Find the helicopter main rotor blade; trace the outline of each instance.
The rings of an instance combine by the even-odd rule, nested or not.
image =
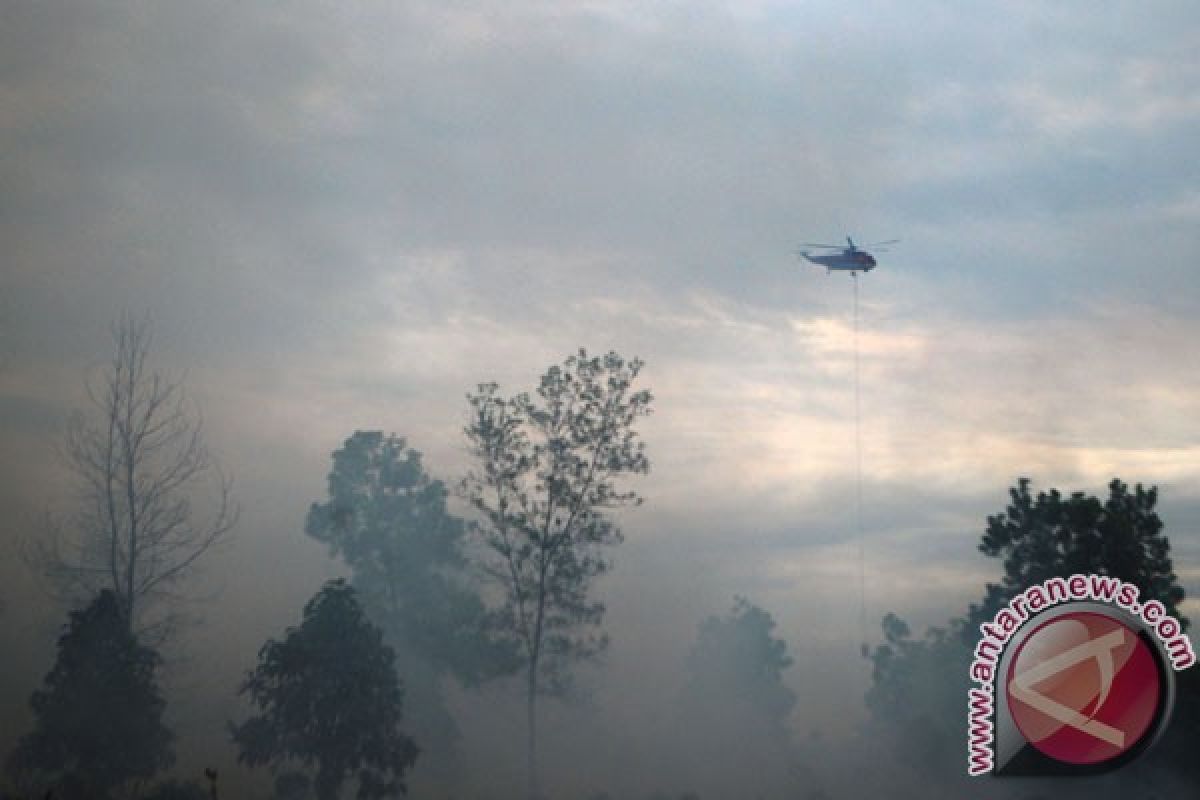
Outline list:
[[[845,245],[836,245],[816,243],[806,242],[802,242],[799,246],[819,247],[829,249],[845,249]]]
[[[876,247],[893,244],[897,243],[901,241],[900,239],[895,239],[872,243],[863,247]]]

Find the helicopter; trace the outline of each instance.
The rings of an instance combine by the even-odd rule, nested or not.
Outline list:
[[[814,247],[833,252],[813,254],[806,250],[800,250],[797,254],[810,262],[827,267],[827,274],[833,271],[849,271],[854,276],[859,271],[868,272],[878,264],[872,254],[856,246],[851,237],[847,236],[847,246],[810,243],[803,243],[801,247]],[[898,242],[898,239],[869,244],[867,247],[877,248]]]

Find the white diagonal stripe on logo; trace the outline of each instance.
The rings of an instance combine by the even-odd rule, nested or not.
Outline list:
[[[1085,642],[1016,675],[1009,683],[1009,692],[1019,700],[1055,720],[1119,748],[1124,748],[1125,733],[1120,730],[1088,717],[1036,691],[1032,687],[1043,680],[1088,659],[1095,659],[1100,670],[1102,682],[1101,691],[1093,714],[1098,713],[1111,688],[1114,674],[1112,651],[1125,643],[1125,631],[1119,628],[1099,638]]]

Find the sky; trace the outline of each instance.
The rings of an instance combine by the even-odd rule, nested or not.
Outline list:
[[[111,351],[110,324],[124,312],[150,316],[158,365],[182,377],[243,510],[236,538],[208,564],[201,582],[219,590],[192,642],[198,683],[217,693],[250,664],[261,641],[294,621],[304,600],[339,567],[301,532],[308,503],[321,500],[331,452],[357,428],[400,432],[447,482],[466,471],[464,393],[484,380],[518,392],[579,347],[641,357],[656,411],[641,428],[653,469],[635,485],[647,504],[620,517],[627,539],[605,584],[616,674],[634,669],[639,642],[686,648],[700,619],[745,594],[774,613],[798,660],[790,678],[815,719],[835,717],[862,697],[843,698],[841,655],[858,651],[858,544],[863,548],[868,618],[894,609],[923,627],[959,615],[1000,568],[975,551],[987,515],[1000,511],[1018,475],[1041,487],[1100,492],[1112,477],[1156,485],[1182,585],[1200,597],[1200,286],[1200,13],[1193,2],[1038,3],[518,2],[287,3],[8,2],[0,10],[0,466],[3,635],[29,668],[9,674],[0,703],[15,716],[49,660],[58,614],[14,556],[43,513],[71,497],[56,443]],[[852,280],[797,260],[799,242],[900,239],[860,281],[857,338]],[[862,512],[856,516],[855,344],[859,368]]]

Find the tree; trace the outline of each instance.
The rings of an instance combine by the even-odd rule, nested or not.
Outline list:
[[[796,702],[796,695],[783,683],[782,674],[794,663],[787,653],[787,642],[771,635],[776,625],[772,615],[742,597],[737,597],[731,610],[725,617],[710,617],[700,625],[697,640],[689,653],[687,693],[695,700],[717,696],[744,706],[765,721],[767,726],[782,734],[786,728],[786,721]]]
[[[1022,590],[1053,577],[1067,577],[1077,573],[1110,575],[1139,587],[1143,601],[1157,599],[1187,627],[1187,621],[1178,610],[1184,594],[1173,571],[1169,540],[1162,534],[1163,524],[1155,509],[1158,488],[1138,485],[1131,492],[1126,484],[1115,478],[1109,483],[1106,501],[1077,491],[1066,498],[1056,489],[1031,495],[1029,478],[1021,478],[1009,492],[1011,501],[1004,512],[990,516],[979,549],[987,556],[1004,559],[1004,574],[999,584],[987,584],[984,602],[972,608],[972,619],[980,621],[991,616]]]
[[[572,662],[596,655],[608,641],[598,631],[605,607],[588,596],[593,580],[610,567],[603,550],[620,543],[622,536],[607,511],[642,502],[634,492],[617,490],[617,482],[622,476],[648,472],[649,462],[635,428],[638,419],[650,413],[651,392],[632,388],[644,364],[638,359],[627,362],[613,351],[602,357],[589,357],[583,349],[545,372],[534,396],[524,392],[506,399],[495,383],[483,384],[467,396],[472,415],[465,431],[476,466],[463,481],[462,492],[481,518],[474,531],[487,549],[482,568],[503,589],[504,601],[498,615],[499,629],[519,647],[526,677],[527,773],[531,798],[537,794],[536,745],[536,700],[542,692],[566,690]]]
[[[178,588],[202,557],[226,537],[236,522],[237,511],[230,494],[230,483],[221,473],[204,444],[200,422],[190,414],[182,386],[148,365],[151,337],[148,323],[125,317],[113,329],[116,352],[99,385],[89,385],[90,413],[77,413],[70,422],[65,441],[65,458],[81,489],[77,511],[64,523],[52,524],[46,538],[32,543],[31,558],[69,596],[90,596],[102,587],[113,591],[131,628],[160,642],[176,617],[168,610],[181,597]],[[215,489],[211,515],[201,516],[194,505],[198,494],[208,484]]]
[[[315,787],[318,800],[333,800],[347,778],[357,778],[359,800],[396,796],[405,793],[404,773],[415,761],[419,749],[400,729],[403,693],[395,671],[393,650],[383,643],[381,631],[366,619],[351,587],[339,580],[327,583],[305,606],[302,625],[288,630],[283,641],[268,640],[260,652],[258,666],[246,676],[238,694],[247,694],[259,713],[230,730],[239,750],[238,761],[253,767],[268,764],[278,769],[293,761],[316,768]]]
[[[443,753],[452,748],[457,730],[445,704],[439,678],[449,674],[470,685],[495,672],[513,669],[512,649],[497,645],[488,634],[486,608],[466,574],[467,561],[463,553],[465,524],[447,511],[445,486],[427,474],[418,451],[408,448],[405,439],[377,431],[357,431],[333,455],[333,467],[328,480],[329,501],[310,506],[305,533],[328,546],[332,555],[341,557],[353,571],[353,585],[368,616],[381,627],[394,649],[408,688],[410,727],[428,748]]]
[[[681,702],[679,740],[686,744],[689,778],[724,796],[760,796],[795,793],[798,768],[787,721],[797,702],[796,694],[783,682],[783,675],[792,664],[786,641],[774,635],[776,624],[770,613],[739,596],[725,616],[712,616],[701,623],[687,660]]]
[[[161,721],[165,705],[153,678],[160,659],[153,649],[139,643],[129,630],[124,609],[115,593],[103,589],[85,609],[70,613],[70,620],[58,642],[58,656],[41,689],[34,692],[30,701],[36,720],[34,730],[21,739],[8,761],[9,773],[53,784],[55,796],[65,798],[105,798],[132,781],[148,779],[173,763],[172,736]]]
[[[987,556],[1004,560],[1001,581],[985,585],[983,599],[943,628],[933,628],[922,638],[914,638],[905,622],[891,613],[883,621],[885,641],[872,652],[873,676],[865,701],[876,725],[892,735],[898,755],[925,773],[962,774],[961,759],[966,740],[965,702],[972,651],[979,637],[979,624],[991,618],[1011,598],[1028,587],[1054,577],[1068,577],[1076,572],[1111,575],[1138,586],[1142,602],[1155,598],[1186,625],[1178,610],[1184,596],[1172,568],[1169,542],[1155,508],[1158,490],[1137,485],[1133,490],[1119,480],[1110,481],[1106,500],[1077,491],[1065,497],[1055,489],[1032,495],[1030,480],[1023,478],[1009,490],[1010,503],[1002,513],[989,516],[979,548]],[[1164,740],[1122,776],[1145,775],[1145,766],[1170,762],[1173,769],[1195,769],[1194,760],[1171,757],[1171,753],[1194,746],[1177,732],[1200,730],[1195,681],[1185,673],[1181,678],[1175,718]]]
[[[965,724],[960,724],[967,690],[967,677],[972,646],[965,618],[953,619],[946,628],[931,628],[922,639],[914,638],[906,622],[890,612],[883,620],[884,644],[877,647],[871,655],[873,666],[872,684],[866,695],[866,705],[876,723],[890,732],[905,732],[894,737],[895,751],[904,762],[924,771],[945,769],[946,754],[952,751],[957,755],[965,746]]]

